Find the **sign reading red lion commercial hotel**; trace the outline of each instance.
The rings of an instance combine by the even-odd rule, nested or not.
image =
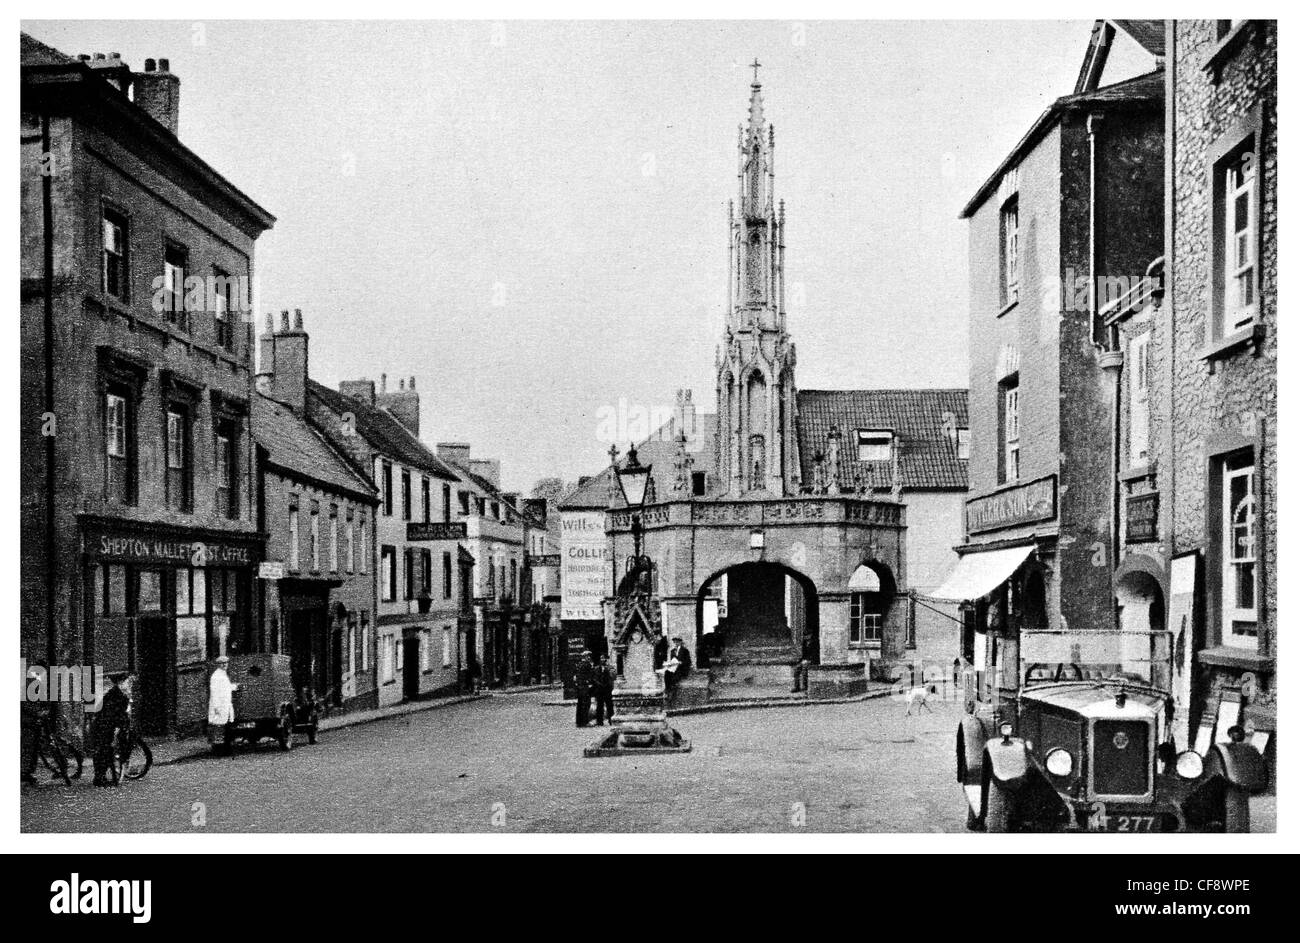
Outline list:
[[[607,560],[605,528],[605,511],[564,511],[562,517],[561,620],[598,620],[603,618],[603,599],[612,592],[610,571]]]
[[[966,509],[968,534],[1000,529],[1045,520],[1053,520],[1056,516],[1056,475],[1038,479],[969,500]]]

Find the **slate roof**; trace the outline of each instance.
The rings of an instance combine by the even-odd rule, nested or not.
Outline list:
[[[657,498],[664,501],[671,497],[678,445],[675,440],[675,418],[671,420],[644,441],[637,443],[638,461],[651,466]],[[574,487],[560,497],[556,505],[562,509],[606,509],[610,506],[609,493],[611,469],[607,466],[587,481]],[[694,461],[693,471],[707,471],[711,477],[714,470],[714,455],[717,426],[717,414],[697,414],[696,419],[701,449],[691,454]],[[619,487],[615,482],[615,507],[624,506]],[[625,454],[620,456],[620,463],[626,458]]]
[[[856,430],[892,430],[898,455],[898,472],[903,490],[965,490],[968,486],[968,461],[957,457],[955,434],[948,430],[969,427],[966,389],[839,390],[835,391],[799,390],[797,425],[803,483],[812,485],[816,454],[825,451],[827,436],[834,425],[841,432],[839,486],[847,491],[891,489],[894,475],[892,462],[857,460]]]
[[[41,42],[25,32],[20,32],[20,64],[24,66],[28,65],[49,64],[69,64],[76,61],[73,57],[65,54],[60,51]]]
[[[252,425],[255,438],[267,453],[269,461],[291,473],[295,472],[326,486],[332,486],[343,492],[375,500],[376,492],[372,485],[329,445],[321,433],[283,404],[257,393],[252,399]]]
[[[440,459],[388,411],[360,399],[345,395],[313,380],[308,380],[308,395],[335,414],[352,413],[355,420],[355,430],[379,452],[398,460],[404,464],[430,473],[445,480],[456,481],[461,475]]]

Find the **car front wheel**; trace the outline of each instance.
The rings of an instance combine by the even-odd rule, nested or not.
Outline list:
[[[1010,796],[995,780],[991,780],[988,785],[985,803],[984,826],[987,833],[1005,833],[1011,831],[1011,805]]]
[[[1245,790],[1235,786],[1229,785],[1225,791],[1224,800],[1224,831],[1230,833],[1246,833],[1250,831],[1249,793]]]

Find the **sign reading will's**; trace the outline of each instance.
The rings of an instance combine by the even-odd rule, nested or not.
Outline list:
[[[604,511],[563,511],[561,523],[561,620],[597,620],[603,618],[603,600],[611,591],[612,578],[607,559]]]
[[[966,507],[967,533],[975,533],[1000,529],[1030,523],[1054,519],[1057,513],[1056,506],[1057,479],[1054,474],[969,500]]]

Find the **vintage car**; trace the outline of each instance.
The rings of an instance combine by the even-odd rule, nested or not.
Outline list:
[[[1170,695],[1123,680],[1048,683],[1021,691],[1015,706],[989,712],[976,710],[962,720],[957,736],[957,773],[968,798],[968,828],[993,832],[1077,830],[1133,832],[1197,831],[1249,832],[1249,796],[1268,786],[1264,758],[1245,741],[1241,728],[1230,729],[1230,741],[1212,745],[1205,757],[1192,750],[1178,752],[1163,730]]]
[[[235,688],[233,696],[235,720],[231,728],[229,742],[217,742],[218,731],[209,730],[214,749],[221,747],[228,749],[239,739],[255,746],[261,739],[274,739],[283,750],[292,749],[294,732],[305,732],[310,744],[316,743],[319,722],[320,706],[310,689],[293,690],[289,655],[257,653],[231,656],[227,671]]]
[[[1204,756],[1192,750],[1178,751],[1169,730],[1173,709],[1171,694],[1129,676],[1097,678],[1078,668],[1048,674],[1076,680],[1034,681],[1043,675],[1030,670],[1015,698],[984,704],[971,698],[956,735],[957,775],[968,801],[967,828],[986,831],[1249,832],[1249,796],[1265,789],[1268,779],[1266,763],[1238,726],[1228,730],[1229,740],[1211,745]]]

